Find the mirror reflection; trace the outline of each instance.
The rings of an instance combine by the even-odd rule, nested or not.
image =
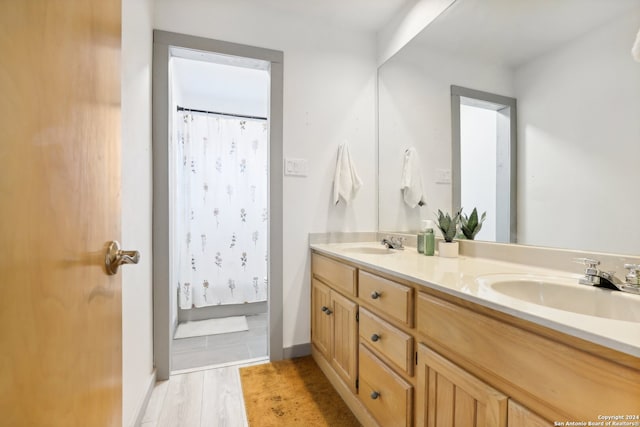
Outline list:
[[[637,255],[640,251],[640,232],[638,190],[640,182],[640,63],[633,60],[631,49],[640,25],[640,0],[548,0],[533,2],[522,0],[458,0],[379,69],[379,230],[415,233],[423,219],[433,219],[438,209],[452,211],[461,206],[469,214],[474,207],[487,212],[487,233],[477,235],[476,240],[507,241],[523,244]],[[480,106],[470,97],[456,93],[457,88],[515,99],[517,110],[513,143],[507,151],[499,146],[483,145],[479,127],[469,127],[468,108]],[[408,203],[404,196],[406,153],[413,152],[420,165],[410,173],[421,183],[410,190],[422,192],[423,206]],[[506,129],[495,116],[487,126],[497,135]],[[498,176],[510,176],[509,187],[499,183]],[[473,136],[470,142],[460,142],[464,134]]]

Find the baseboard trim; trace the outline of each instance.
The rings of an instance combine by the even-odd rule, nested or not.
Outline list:
[[[158,370],[154,369],[150,377],[148,386],[143,400],[137,412],[133,426],[136,427],[140,427],[143,419],[150,399],[156,383],[157,375],[157,371]]]
[[[300,344],[289,347],[283,349],[283,353],[284,359],[288,359],[306,356],[310,355],[312,351],[311,348],[311,343],[303,343],[305,344]]]

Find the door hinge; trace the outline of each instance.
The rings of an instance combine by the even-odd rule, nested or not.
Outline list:
[[[356,312],[356,322],[359,322],[359,312]]]

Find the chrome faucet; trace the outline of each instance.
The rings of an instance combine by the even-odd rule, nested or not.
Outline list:
[[[580,284],[606,288],[609,289],[632,293],[640,295],[640,264],[624,264],[624,268],[629,270],[624,282],[615,276],[615,272],[608,272],[599,270],[596,266],[600,265],[600,261],[588,258],[578,258],[574,261],[586,265],[585,275],[578,280]]]
[[[381,244],[385,245],[387,248],[391,249],[404,250],[404,245],[405,238],[401,237],[387,236],[386,238],[382,239]]]

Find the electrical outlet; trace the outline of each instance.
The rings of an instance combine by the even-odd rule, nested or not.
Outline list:
[[[439,184],[450,184],[451,182],[451,170],[449,169],[436,169],[436,183]]]
[[[303,177],[307,176],[308,172],[308,160],[306,159],[285,158],[284,174],[288,176],[298,176]]]

